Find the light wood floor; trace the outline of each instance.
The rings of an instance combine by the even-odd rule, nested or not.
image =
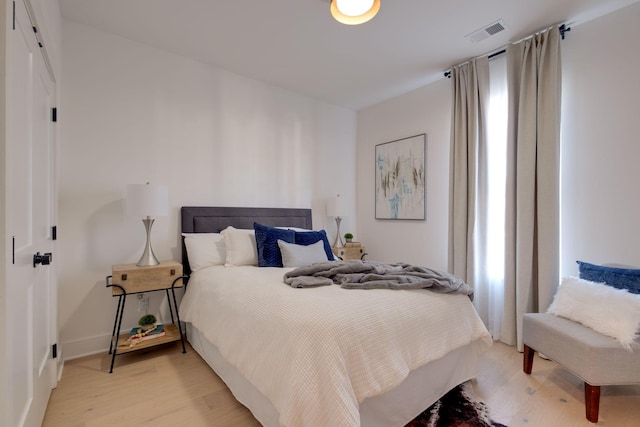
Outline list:
[[[189,346],[183,355],[178,344],[171,344],[144,354],[140,353],[118,356],[113,374],[108,373],[110,359],[106,354],[92,356],[67,362],[60,383],[52,393],[43,427],[170,426],[205,427],[260,426],[248,410],[237,402],[223,383]],[[494,420],[511,427],[524,426],[594,426],[584,418],[584,406],[582,383],[553,362],[535,357],[532,375],[527,377],[522,371],[522,355],[513,348],[496,342],[481,360],[480,375],[473,383],[476,393],[488,404]],[[612,386],[602,388],[599,426],[623,427],[640,426],[640,386]]]

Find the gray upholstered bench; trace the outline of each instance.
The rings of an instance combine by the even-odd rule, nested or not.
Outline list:
[[[586,418],[594,424],[598,421],[599,409],[600,387],[608,385],[624,385],[640,383],[640,351],[637,347],[630,353],[615,340],[578,323],[549,313],[530,313],[523,316],[523,332],[524,350],[523,369],[526,374],[531,374],[534,352],[538,351],[568,370],[584,381],[585,393]]]

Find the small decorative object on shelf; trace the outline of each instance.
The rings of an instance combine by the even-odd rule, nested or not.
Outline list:
[[[347,243],[351,243],[353,238],[353,234],[349,233],[345,233],[344,236],[345,240]]]
[[[157,325],[155,324],[132,328],[129,334],[129,337],[125,343],[130,348],[141,342],[165,336],[166,332],[163,324]],[[150,327],[144,330],[145,326],[152,326]]]
[[[144,332],[150,329],[154,329],[156,325],[156,317],[152,314],[145,314],[139,319],[138,324]]]

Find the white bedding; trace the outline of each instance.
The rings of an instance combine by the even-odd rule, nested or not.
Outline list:
[[[282,283],[283,273],[289,269],[248,267],[209,267],[192,274],[180,308],[181,318],[197,327],[231,364],[270,401],[280,414],[280,424],[284,426],[360,426],[358,406],[364,399],[387,392],[402,382],[410,371],[480,338],[487,348],[492,341],[467,296],[434,293],[427,290],[349,290],[334,286],[309,289],[294,289]]]

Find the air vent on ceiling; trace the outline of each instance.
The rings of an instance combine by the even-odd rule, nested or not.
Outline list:
[[[508,28],[508,27],[502,19],[488,25],[481,29],[473,32],[464,37],[474,43],[476,43],[501,32]]]

